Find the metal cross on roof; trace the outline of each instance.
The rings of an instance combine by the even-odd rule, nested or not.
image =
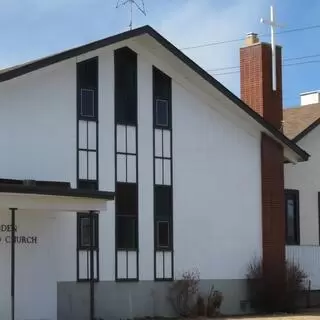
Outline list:
[[[281,25],[277,24],[275,20],[275,16],[274,7],[272,6],[270,6],[270,20],[266,20],[262,18],[261,18],[260,22],[270,26],[271,36],[272,57],[272,87],[273,91],[276,91],[277,87],[276,76],[276,53],[275,34],[275,28],[277,27],[281,27]]]
[[[146,12],[144,2],[144,0],[118,0],[117,3],[116,8],[118,8],[121,6],[126,6],[128,3],[130,6],[130,18],[129,29],[132,30],[133,24],[133,6],[135,6],[142,14],[146,16]]]

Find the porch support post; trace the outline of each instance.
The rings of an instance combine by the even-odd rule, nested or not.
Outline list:
[[[94,292],[94,219],[93,217],[94,211],[90,211],[90,320],[94,320],[95,318],[95,305],[94,301],[95,297]]]
[[[11,214],[11,320],[15,320],[15,214],[17,209],[15,208],[10,208]]]

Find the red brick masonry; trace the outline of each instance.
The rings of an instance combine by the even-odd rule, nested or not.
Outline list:
[[[262,133],[261,142],[261,158],[262,222],[263,265],[265,275],[270,283],[276,286],[281,284],[285,274],[285,224],[284,201],[284,178],[283,167],[284,159],[282,146],[266,135]],[[270,44],[264,43],[257,43],[240,49],[241,91],[241,98],[253,109],[279,130],[282,124],[282,90],[281,57],[281,48],[277,46],[277,92],[272,91],[272,71],[271,48]]]

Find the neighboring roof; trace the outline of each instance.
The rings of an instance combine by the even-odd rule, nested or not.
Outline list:
[[[295,142],[299,141],[301,139],[317,126],[320,122],[320,103],[313,104],[297,107],[284,109],[283,114],[283,119],[284,133],[287,137]]]
[[[122,41],[143,35],[148,35],[154,39],[170,52],[184,63],[196,73],[228,98],[269,132],[275,138],[294,152],[304,161],[309,158],[309,154],[307,153],[264,119],[239,98],[230,91],[212,76],[208,73],[162,36],[150,26],[145,26],[128,31],[100,40],[47,57],[30,62],[0,71],[0,82],[6,81],[23,75],[28,73],[48,66],[61,61],[72,58],[85,53]]]

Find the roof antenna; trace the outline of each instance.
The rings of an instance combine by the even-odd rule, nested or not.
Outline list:
[[[146,16],[146,12],[144,2],[144,0],[140,0],[138,4],[138,0],[117,0],[117,3],[116,8],[118,8],[121,6],[126,6],[128,3],[130,6],[130,18],[129,29],[132,30],[133,24],[133,7],[135,4],[135,6],[142,14]],[[139,4],[140,3],[142,4]]]

